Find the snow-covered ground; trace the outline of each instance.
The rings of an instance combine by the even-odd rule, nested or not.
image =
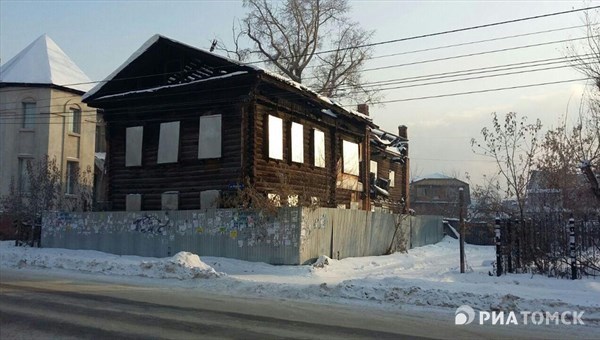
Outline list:
[[[201,289],[208,292],[307,300],[315,302],[357,304],[392,309],[419,306],[453,313],[457,307],[465,304],[484,311],[498,310],[513,311],[585,311],[583,319],[587,324],[600,324],[600,279],[565,280],[525,274],[511,274],[499,277],[488,275],[495,256],[493,247],[466,245],[468,273],[459,273],[458,241],[447,236],[440,243],[410,250],[407,254],[398,253],[391,255],[334,260],[322,257],[319,262],[322,266],[277,266],[216,257],[199,257],[191,253],[181,252],[170,258],[150,258],[134,256],[121,256],[93,251],[14,247],[12,242],[0,242],[0,267],[23,268],[41,270],[63,270],[83,272],[104,278],[128,279],[135,284],[146,284]]]

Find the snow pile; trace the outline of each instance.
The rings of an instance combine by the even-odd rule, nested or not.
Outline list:
[[[322,255],[313,263],[313,267],[318,268],[322,268],[330,264],[331,260],[330,258],[324,255]]]
[[[27,248],[11,246],[12,242],[2,242],[0,254],[0,264],[7,267],[45,269],[63,269],[108,275],[137,276],[152,278],[170,278],[182,280],[201,278],[214,278],[224,276],[224,274],[216,271],[210,266],[201,261],[197,255],[186,252],[181,252],[169,258],[150,258],[134,256],[122,256],[93,251],[84,251],[61,249]]]

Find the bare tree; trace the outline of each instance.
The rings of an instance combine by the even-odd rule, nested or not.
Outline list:
[[[586,29],[587,38],[580,47],[572,43],[566,46],[566,57],[576,69],[594,81],[594,90],[587,95],[587,109],[581,109],[578,123],[568,137],[567,143],[569,148],[573,148],[575,161],[579,163],[579,167],[587,179],[593,193],[600,203],[600,185],[597,172],[600,167],[600,26],[597,19],[599,15],[598,11],[591,12],[585,11],[583,19]]]
[[[319,93],[332,98],[343,96],[367,102],[373,101],[377,93],[375,88],[365,86],[360,71],[373,51],[367,46],[374,32],[365,30],[346,16],[350,9],[347,0],[287,0],[279,2],[271,2],[264,0],[244,0],[244,6],[250,10],[245,18],[233,30],[234,50],[223,49],[231,56],[243,61],[252,56],[265,59],[267,64],[273,66],[277,73],[284,75],[295,81],[306,85]],[[247,38],[252,43],[252,48],[240,48],[240,38]]]
[[[89,210],[92,202],[92,181],[93,175],[91,169],[78,170],[73,174],[72,187],[69,193],[65,193],[65,187],[61,172],[56,159],[45,157],[39,160],[31,160],[27,162],[25,171],[16,182],[13,178],[8,194],[0,198],[0,209],[18,223],[19,228],[22,224],[32,226],[41,224],[42,212],[47,211],[76,211]]]
[[[497,176],[488,177],[484,175],[483,182],[482,184],[471,184],[471,199],[472,203],[467,214],[468,220],[477,221],[493,221],[499,212],[503,212],[501,189]],[[470,180],[469,176],[466,177]]]
[[[539,148],[538,135],[542,127],[539,119],[534,123],[529,123],[525,116],[519,118],[515,112],[507,113],[502,122],[496,113],[492,113],[492,128],[485,127],[480,131],[484,140],[478,141],[474,137],[471,141],[473,151],[493,158],[496,162],[499,174],[505,181],[506,196],[516,198],[521,220],[524,220],[524,216],[526,192],[530,177],[535,164],[535,158]]]
[[[546,178],[548,188],[559,189],[562,194],[562,200],[566,207],[572,211],[582,211],[597,207],[600,200],[600,192],[592,167],[597,168],[600,161],[600,136],[598,132],[598,118],[593,110],[588,111],[581,111],[575,126],[569,128],[565,120],[562,125],[547,132],[541,145],[542,151],[538,166]],[[576,174],[580,168],[584,176],[584,181]]]

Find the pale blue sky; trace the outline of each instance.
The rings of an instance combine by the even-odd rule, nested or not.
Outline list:
[[[232,22],[246,13],[240,1],[20,1],[0,0],[0,57],[3,64],[43,33],[47,33],[80,67],[93,80],[101,80],[128,58],[140,45],[154,34],[158,33],[197,47],[208,49],[213,38],[230,39]],[[435,172],[459,175],[462,179],[468,171],[477,183],[482,175],[494,173],[493,163],[472,153],[469,142],[471,137],[477,137],[480,129],[490,121],[490,113],[515,111],[533,118],[541,118],[546,126],[554,124],[567,110],[574,116],[584,83],[580,82],[498,92],[394,103],[371,108],[372,117],[382,128],[396,133],[398,124],[409,126],[413,175],[424,175]],[[351,17],[367,29],[376,31],[373,41],[382,41],[584,7],[581,1],[353,1]],[[565,43],[425,64],[364,72],[369,81],[399,78],[558,57],[563,56]],[[373,50],[376,56],[572,26],[581,24],[581,12],[483,29],[379,46]],[[579,78],[580,74],[568,68],[516,75],[383,91],[386,100],[392,100]],[[580,37],[585,33],[579,28],[550,33],[370,60],[366,68],[399,64],[543,42]]]

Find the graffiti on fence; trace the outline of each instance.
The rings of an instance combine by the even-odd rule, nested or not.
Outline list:
[[[168,228],[173,227],[168,217],[165,218],[165,222],[161,221],[157,216],[147,214],[140,217],[136,218],[133,222],[131,226],[132,231],[156,235],[166,235]]]

